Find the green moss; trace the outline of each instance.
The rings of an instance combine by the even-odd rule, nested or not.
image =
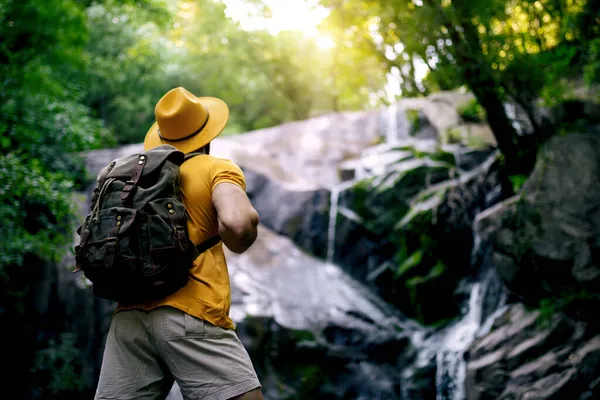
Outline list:
[[[311,331],[305,330],[293,330],[292,333],[294,340],[298,342],[303,341],[311,341],[315,340],[315,336],[314,335]]]
[[[439,259],[436,264],[432,267],[427,275],[423,276],[417,276],[407,280],[405,284],[409,294],[411,305],[415,312],[416,317],[420,322],[428,324],[434,323],[440,320],[437,316],[431,315],[430,310],[430,304],[440,301],[441,297],[439,292],[435,292],[437,288],[442,286],[440,281],[447,270],[447,266]],[[429,304],[425,302],[426,297],[430,299]],[[423,292],[427,292],[426,296]]]
[[[464,122],[483,122],[486,120],[486,116],[485,109],[480,105],[476,99],[474,99],[469,102],[461,106],[457,110],[459,114]]]
[[[516,174],[518,175],[513,175],[509,176],[509,178],[512,184],[514,193],[519,193],[524,184],[527,180],[527,175],[523,174]]]
[[[421,128],[421,124],[418,110],[411,109],[407,109],[409,110],[406,110],[406,116],[408,121],[410,125],[410,134],[411,136],[417,133]]]
[[[538,323],[543,327],[547,326],[552,319],[554,315],[565,312],[577,312],[582,303],[589,308],[591,303],[600,301],[599,295],[583,289],[579,290],[571,288],[553,296],[541,298],[538,304],[538,308],[540,312]]]
[[[490,147],[490,144],[484,139],[480,137],[479,136],[469,135],[466,140],[466,146],[473,149],[480,150],[486,149]]]
[[[368,206],[368,200],[370,196],[372,181],[372,179],[366,179],[358,182],[353,186],[352,191],[352,210],[358,215],[362,218],[367,221],[373,219],[373,214]]]
[[[290,219],[286,226],[286,231],[288,232],[288,236],[293,237],[294,237],[296,233],[300,230],[303,218],[303,216],[301,215],[297,215]]]
[[[419,284],[426,282],[439,277],[446,271],[447,267],[442,261],[438,261],[434,267],[430,271],[426,276],[418,276],[407,280],[406,285],[409,288],[413,288]]]
[[[461,143],[463,134],[461,129],[457,127],[451,127],[446,130],[445,135],[445,142],[449,144],[454,144]]]
[[[319,398],[319,394],[323,386],[327,381],[327,372],[320,366],[312,364],[296,364],[294,368],[294,375],[297,382],[295,393],[284,397],[288,400]]]

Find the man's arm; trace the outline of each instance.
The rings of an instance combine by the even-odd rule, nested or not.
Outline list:
[[[259,220],[258,214],[250,202],[244,190],[237,185],[228,182],[224,182],[217,185],[214,189],[212,195],[212,202],[217,212],[220,236],[225,245],[233,252],[238,254],[242,253],[250,247],[256,239]]]

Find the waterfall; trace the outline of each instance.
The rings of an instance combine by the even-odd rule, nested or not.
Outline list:
[[[411,139],[410,134],[411,125],[407,117],[406,112],[403,108],[399,107],[398,103],[393,103],[387,108],[385,117],[386,121],[385,126],[385,142],[388,147],[392,147],[398,145],[404,139]]]
[[[328,224],[327,243],[327,253],[326,260],[328,264],[333,264],[334,261],[335,245],[336,221],[338,212],[339,202],[340,185],[337,185],[331,188],[329,218]]]
[[[379,147],[372,152],[366,151],[364,157],[358,160],[354,166],[355,174],[353,179],[331,187],[330,198],[330,207],[328,220],[327,237],[327,253],[326,257],[327,263],[331,264],[334,262],[335,250],[336,223],[339,208],[339,196],[342,191],[351,187],[357,182],[363,179],[378,175],[382,175],[386,167],[386,163],[395,160],[396,154],[392,158],[383,156],[382,152],[386,152],[383,148]],[[390,146],[396,145],[400,143],[400,139],[408,137],[409,124],[405,112],[399,113],[398,103],[394,103],[388,107],[386,113],[385,136],[385,143],[388,151]],[[377,166],[373,161],[376,160]]]
[[[398,120],[397,116],[398,112],[398,103],[393,103],[388,107],[387,112],[386,140],[386,143],[390,145],[394,145],[398,143],[399,139],[398,130]]]
[[[476,334],[481,325],[483,283],[477,282],[472,285],[469,300],[468,309],[464,317],[450,328],[443,337],[443,341],[440,348],[437,353],[436,358],[437,369],[436,372],[436,385],[438,389],[436,400],[461,400],[465,399],[464,388],[463,384],[466,373],[466,363],[463,358],[464,353],[476,338]]]
[[[441,333],[441,338],[436,338],[432,342],[440,340],[436,353],[436,383],[437,391],[436,400],[462,400],[466,399],[464,384],[466,375],[466,362],[464,358],[464,354],[477,338],[486,335],[489,331],[495,319],[505,310],[506,292],[494,293],[494,286],[498,284],[499,279],[491,260],[491,249],[481,237],[474,224],[473,235],[473,248],[471,254],[471,265],[481,271],[476,282],[469,282],[470,292],[467,309],[463,309],[463,317]],[[488,316],[484,316],[484,305],[491,296],[497,296],[493,299],[494,311]],[[495,196],[486,199],[486,207],[491,206],[497,200]]]
[[[341,192],[352,187],[359,179],[355,179],[332,186],[330,190],[330,205],[328,221],[327,236],[327,249],[326,260],[328,264],[334,264],[335,248],[336,224],[338,213],[340,212],[339,205],[339,197]]]
[[[498,279],[494,269],[486,267],[478,281],[471,284],[468,305],[464,315],[461,319],[442,332],[441,337],[434,338],[430,345],[435,341],[439,341],[439,346],[436,352],[436,383],[437,391],[436,400],[466,400],[464,384],[466,375],[466,362],[464,358],[464,354],[477,338],[484,336],[489,332],[494,321],[506,308],[506,292],[502,291],[499,295],[495,309],[487,318],[483,319],[483,309],[490,286],[495,284]]]

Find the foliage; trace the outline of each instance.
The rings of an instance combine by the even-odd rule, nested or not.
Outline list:
[[[362,219],[364,228],[375,237],[383,238],[381,247],[390,246],[395,252],[387,256],[393,266],[381,287],[393,287],[381,292],[382,297],[400,309],[408,316],[428,325],[447,322],[458,313],[458,302],[453,293],[462,271],[456,260],[462,259],[458,254],[462,249],[452,248],[449,256],[445,241],[438,238],[447,237],[448,222],[439,218],[438,214],[446,198],[448,189],[441,181],[448,180],[455,163],[453,155],[438,149],[416,149],[409,146],[404,146],[397,149],[410,153],[411,157],[398,162],[397,169],[381,177],[360,181],[352,188],[350,200],[353,209]],[[440,298],[444,298],[443,307],[439,305]],[[428,184],[432,187],[423,190]],[[437,293],[432,298],[431,293]]]
[[[567,289],[560,293],[556,293],[555,295],[541,298],[537,307],[538,307],[540,314],[538,322],[543,326],[547,326],[556,314],[565,313],[573,315],[577,315],[583,307],[585,314],[591,314],[589,311],[590,304],[599,300],[598,295],[586,290],[581,290]]]
[[[35,365],[33,369],[34,373],[46,375],[48,394],[56,395],[73,392],[81,391],[83,388],[83,381],[80,374],[81,366],[78,361],[77,335],[73,333],[64,333],[60,335],[58,342],[52,338],[48,343],[48,347],[38,352],[36,356]]]
[[[510,99],[524,109],[533,128],[533,134],[542,138],[544,133],[535,117],[535,104],[541,96],[551,105],[569,97],[569,81],[586,74],[588,82],[595,81],[598,49],[597,40],[600,31],[598,17],[600,13],[598,2],[594,0],[575,1],[571,0],[476,0],[454,1],[449,0],[377,1],[353,0],[342,2],[338,0],[322,0],[332,11],[324,26],[329,29],[352,33],[354,41],[378,56],[389,72],[399,74],[399,84],[403,94],[424,94],[432,90],[456,88],[465,85],[474,93],[479,103],[485,109],[488,121],[496,137],[499,148],[504,154],[509,168],[516,173],[526,172],[534,165],[530,158],[536,153],[522,147],[537,146],[536,141],[522,141],[511,124],[504,108],[504,103]],[[415,73],[418,68],[428,71],[427,77],[420,81]],[[480,116],[480,112],[472,112],[469,117]]]
[[[417,133],[418,133],[421,128],[421,119],[418,110],[411,109],[407,109],[409,110],[406,110],[406,116],[408,120],[410,127],[410,134],[413,135]]]
[[[24,394],[20,398],[31,398],[35,385],[31,369],[36,349],[36,319],[27,313],[31,312],[31,286],[44,262],[54,263],[63,257],[72,240],[73,210],[72,191],[86,181],[84,165],[78,154],[83,151],[112,145],[110,132],[83,103],[85,82],[72,79],[72,72],[87,67],[84,46],[88,38],[85,9],[78,0],[4,0],[0,5],[0,215],[3,222],[0,247],[0,319],[3,326],[12,326],[10,334],[5,334],[1,338],[10,338],[8,346],[20,349],[19,361],[2,369],[3,376],[24,382],[13,390]],[[77,351],[66,338],[59,346],[60,351],[68,351],[65,356],[51,359],[58,372],[66,374],[62,382],[73,388],[79,387],[76,374],[69,374],[65,360],[72,359]],[[52,389],[62,390],[62,384],[52,383]]]
[[[479,123],[484,122],[486,118],[485,111],[476,99],[474,99],[463,105],[458,107],[458,112],[464,122],[472,122]]]
[[[168,72],[172,52],[163,42],[160,36],[170,16],[169,10],[161,8],[158,14],[151,9],[142,8],[137,5],[113,1],[108,1],[101,3],[95,3],[86,10],[87,24],[89,35],[85,48],[85,56],[88,61],[85,69],[71,71],[70,75],[76,80],[83,83],[82,89],[85,93],[84,102],[88,106],[113,129],[119,143],[127,143],[140,142],[154,120],[154,105],[160,96],[170,89],[173,81]],[[156,15],[161,15],[163,19],[157,21]]]
[[[38,159],[27,160],[12,154],[0,158],[0,218],[3,222],[4,239],[0,243],[0,276],[7,265],[22,263],[24,255],[28,253],[35,254],[42,259],[54,262],[60,261],[61,252],[57,250],[63,248],[70,236],[72,205],[69,193],[73,188],[73,183],[60,174],[49,172]]]
[[[585,72],[585,79],[589,85],[600,84],[600,37],[590,41],[588,53],[590,61],[584,68]],[[597,100],[600,102],[600,99]]]
[[[517,175],[513,175],[509,176],[509,178],[512,184],[514,193],[519,193],[521,189],[527,180],[528,176],[523,174],[519,174]]]
[[[230,120],[224,133],[229,134],[263,128],[333,110],[365,108],[372,92],[377,91],[385,82],[385,68],[360,52],[349,48],[336,52],[319,48],[315,40],[300,32],[286,31],[273,35],[265,31],[244,31],[238,23],[226,17],[224,3],[208,0],[195,0],[167,3],[157,14],[155,2],[154,8],[140,7],[133,2],[106,1],[92,4],[87,10],[89,37],[86,47],[86,56],[89,60],[88,68],[72,73],[85,82],[85,103],[113,128],[119,143],[140,142],[154,119],[154,104],[171,87],[182,86],[200,96],[212,96],[224,99],[230,108]],[[358,63],[367,74],[356,74],[354,69]],[[158,22],[155,15],[163,15]]]
[[[43,1],[16,2],[7,1],[0,10],[2,22],[1,33],[4,39],[0,48],[0,58],[5,61],[0,67],[4,78],[0,95],[0,149],[2,155],[0,159],[0,215],[5,223],[4,236],[0,246],[0,270],[12,263],[20,264],[25,253],[37,254],[43,260],[56,261],[66,243],[71,211],[68,195],[83,176],[83,165],[75,153],[110,143],[108,133],[99,122],[91,117],[88,109],[79,102],[81,93],[73,82],[63,82],[61,75],[65,68],[78,68],[82,65],[81,52],[86,38],[83,9],[75,2]]]

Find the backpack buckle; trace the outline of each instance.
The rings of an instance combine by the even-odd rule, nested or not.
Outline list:
[[[132,190],[135,184],[135,182],[131,180],[127,180],[125,185],[123,189],[121,190],[124,192],[128,192]]]
[[[133,180],[130,180],[126,181],[125,185],[121,191],[120,197],[123,203],[124,202],[129,202],[134,193],[134,191],[136,184]]]

